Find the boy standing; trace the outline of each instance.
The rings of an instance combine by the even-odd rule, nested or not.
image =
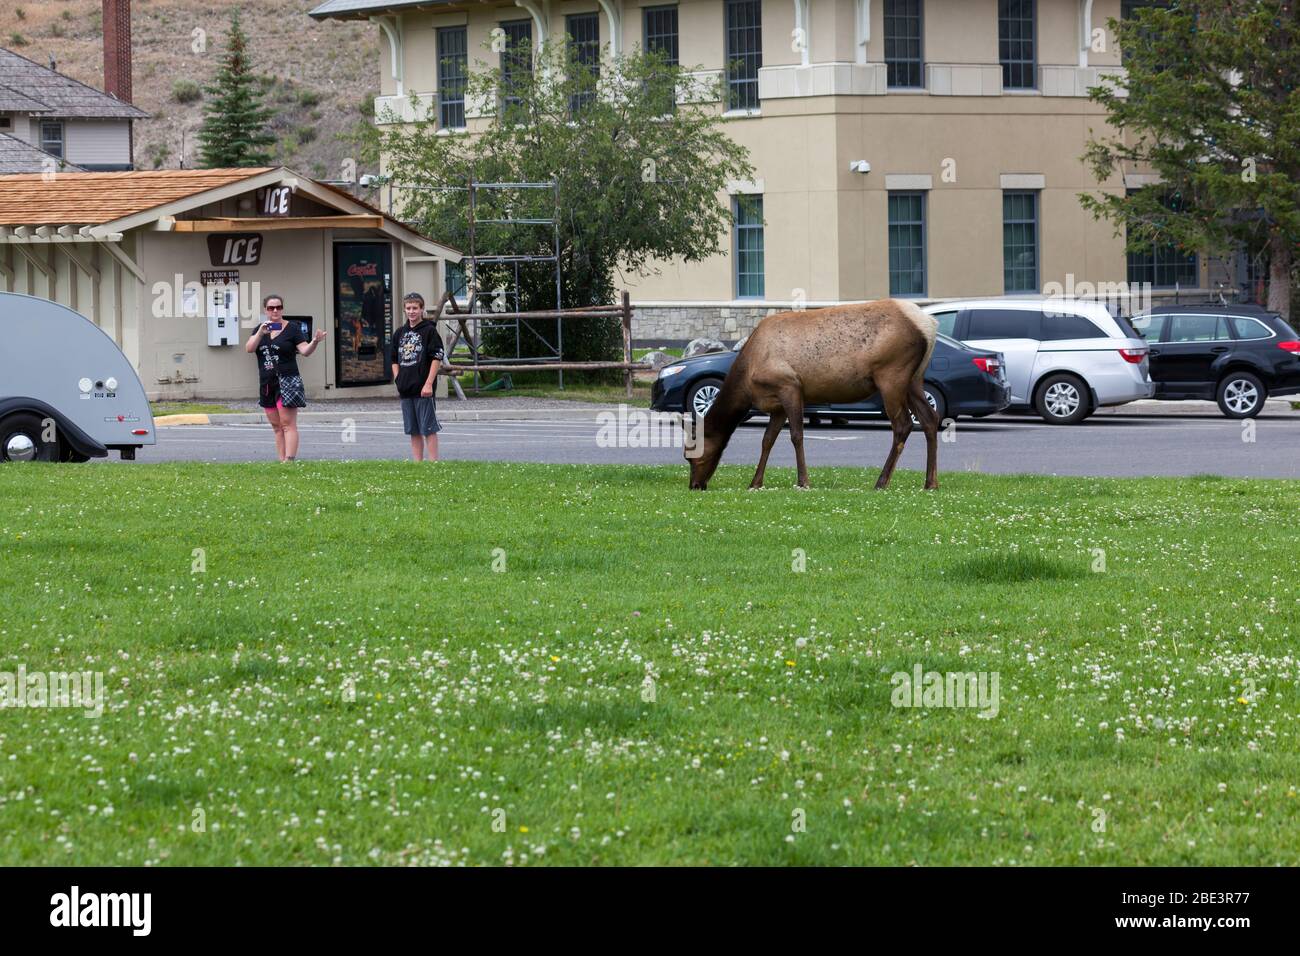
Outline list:
[[[404,432],[410,436],[412,459],[418,461],[427,460],[436,461],[438,457],[438,432],[441,428],[436,416],[434,393],[437,374],[444,356],[442,344],[435,322],[424,319],[425,303],[421,294],[411,292],[404,297],[403,306],[407,322],[394,333],[391,358],[393,376],[401,403]]]

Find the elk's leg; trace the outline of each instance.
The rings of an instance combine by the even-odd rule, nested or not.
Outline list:
[[[909,404],[925,435],[927,444],[927,467],[924,487],[927,491],[937,489],[937,454],[939,421],[936,413],[925,398],[921,382],[914,380],[909,390]]]
[[[786,415],[783,409],[770,413],[769,423],[763,438],[760,459],[754,476],[749,489],[758,489],[762,487],[768,457],[778,435],[786,420]]]
[[[809,481],[804,452],[803,441],[804,419],[804,402],[801,388],[796,386],[782,390],[780,397],[789,425],[790,436],[795,453],[797,470],[797,487],[808,489]]]
[[[880,389],[883,406],[892,427],[892,445],[888,456],[875,487],[884,490],[888,485],[907,438],[913,428],[907,400],[907,384],[891,382],[887,384],[882,383]]]

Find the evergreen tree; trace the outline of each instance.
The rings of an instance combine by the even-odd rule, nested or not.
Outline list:
[[[1222,254],[1242,249],[1265,254],[1269,262],[1268,308],[1287,316],[1291,309],[1289,280],[1300,235],[1300,98],[1300,0],[1161,0],[1137,9],[1132,19],[1110,22],[1123,52],[1127,76],[1090,91],[1107,110],[1111,131],[1090,144],[1086,159],[1100,183],[1120,172],[1156,172],[1162,183],[1130,194],[1105,192],[1081,196],[1085,208],[1114,222],[1133,252],[1170,242],[1183,249]]]
[[[225,55],[218,70],[214,84],[205,88],[208,97],[204,107],[204,122],[198,135],[202,162],[208,168],[270,165],[272,159],[268,149],[276,140],[267,127],[273,111],[264,106],[258,78],[252,71],[248,51],[248,40],[240,25],[238,7],[232,14]]]

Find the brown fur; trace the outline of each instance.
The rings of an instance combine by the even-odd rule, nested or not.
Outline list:
[[[753,407],[771,416],[751,488],[761,488],[769,452],[784,423],[788,422],[796,457],[799,487],[809,487],[803,448],[804,405],[860,402],[879,392],[893,431],[891,450],[875,487],[886,488],[912,427],[912,414],[919,421],[927,439],[926,489],[937,488],[938,419],[923,394],[923,379],[933,348],[938,324],[911,303],[887,299],[867,303],[774,314],[764,319],[753,332],[733,364],[715,402],[703,420],[703,453],[691,459],[690,488],[705,490],[734,431]]]

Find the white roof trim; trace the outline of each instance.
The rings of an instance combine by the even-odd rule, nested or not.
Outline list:
[[[89,233],[97,238],[156,223],[181,213],[253,190],[286,183],[318,202],[350,214],[375,215],[376,211],[339,192],[321,186],[307,177],[299,175],[282,166],[271,170],[210,189],[124,217],[92,227]],[[429,254],[458,263],[463,255],[452,248],[427,239],[386,214],[379,212],[383,219],[379,230],[396,240]]]

